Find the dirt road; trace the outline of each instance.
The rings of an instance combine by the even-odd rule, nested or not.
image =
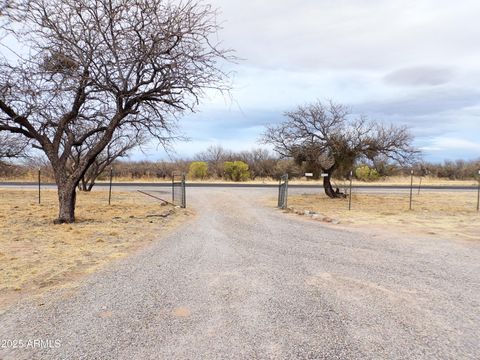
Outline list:
[[[460,242],[453,239],[418,238],[376,233],[358,233],[337,229],[265,206],[265,197],[274,196],[274,190],[236,189],[190,189],[189,204],[198,215],[174,233],[160,237],[158,242],[88,278],[76,289],[56,292],[18,304],[0,316],[0,359],[347,359],[480,359],[480,242]],[[12,343],[5,340],[20,340],[31,346],[27,349],[12,349]],[[33,339],[44,341],[35,346]]]

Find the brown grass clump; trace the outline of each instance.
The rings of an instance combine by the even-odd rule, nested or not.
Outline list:
[[[77,224],[54,225],[53,221],[57,215],[57,199],[55,191],[42,191],[42,203],[38,204],[35,190],[10,190],[0,189],[0,308],[24,294],[52,287],[70,285],[81,275],[94,272],[112,260],[124,257],[130,252],[155,239],[180,222],[191,213],[171,206],[161,206],[160,202],[135,192],[113,193],[112,206],[108,206],[108,192],[78,193],[76,214]]]
[[[288,205],[296,210],[308,210],[320,213],[319,220],[326,219],[333,219],[340,223],[359,228],[376,227],[384,230],[404,233],[427,234],[444,237],[476,240],[480,240],[480,214],[476,210],[476,193],[467,191],[437,192],[424,191],[419,196],[416,192],[413,196],[412,211],[409,210],[409,193],[384,194],[358,193],[352,195],[352,210],[348,211],[348,199],[330,199],[322,194],[306,194],[289,196]]]

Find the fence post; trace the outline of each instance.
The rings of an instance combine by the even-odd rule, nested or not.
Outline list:
[[[173,171],[172,176],[172,203],[175,204],[175,174]]]
[[[477,181],[478,181],[477,196],[477,212],[480,211],[480,170],[478,170],[478,176],[479,174]]]
[[[110,171],[109,188],[109,193],[108,204],[111,205],[111,201],[112,187],[113,173],[113,169],[114,168],[110,167]]]
[[[284,208],[287,208],[288,206],[288,182],[289,176],[288,178],[288,174],[289,173],[285,174],[285,193]]]
[[[279,181],[279,185],[278,202],[277,207],[283,209],[287,208],[288,202],[288,174],[282,175]]]
[[[352,188],[353,174],[353,170],[351,170],[350,173],[350,177],[349,194],[349,211],[351,210],[352,194]]]
[[[41,204],[41,170],[39,167],[38,172],[38,204]]]
[[[410,191],[410,195],[409,210],[412,210],[412,204],[413,188],[413,178],[414,172],[415,171],[411,170],[411,178]]]
[[[181,183],[182,189],[182,208],[186,208],[186,178],[184,174],[182,177],[182,185]]]
[[[280,208],[281,208],[283,203],[282,198],[283,191],[282,187],[283,175],[279,178],[278,191],[278,196],[277,207]]]

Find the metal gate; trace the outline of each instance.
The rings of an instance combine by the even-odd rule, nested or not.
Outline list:
[[[182,208],[186,208],[186,196],[185,175],[183,174],[177,174],[173,173],[172,176],[172,203]]]
[[[281,178],[279,182],[278,206],[278,208],[284,209],[287,207],[288,191],[288,174],[284,174]]]

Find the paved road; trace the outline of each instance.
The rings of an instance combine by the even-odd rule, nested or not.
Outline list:
[[[400,238],[393,235],[369,235],[339,230],[264,206],[265,190],[243,189],[191,189],[189,202],[199,214],[190,223],[141,251],[90,277],[73,293],[53,293],[43,300],[21,303],[0,316],[0,339],[60,339],[61,347],[47,350],[0,350],[1,359],[419,359],[480,359],[480,242],[467,243],[429,238]]]

